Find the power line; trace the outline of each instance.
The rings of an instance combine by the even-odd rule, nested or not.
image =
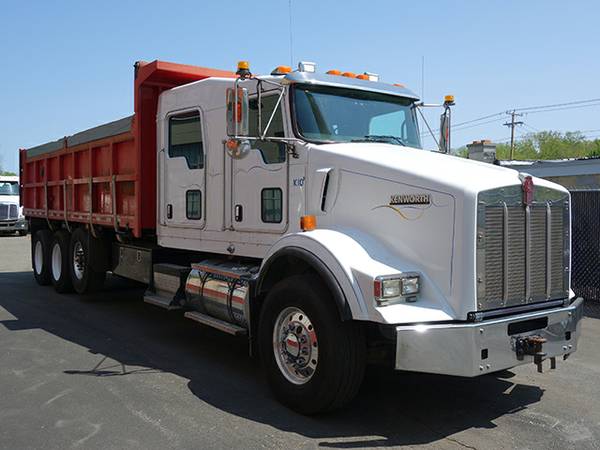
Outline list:
[[[563,103],[547,105],[516,108],[513,110],[521,112],[534,110],[566,106],[581,104],[595,102],[599,102],[600,98],[594,98],[596,99],[581,100]]]
[[[491,123],[498,122],[504,120],[504,117],[500,117],[495,119],[475,124],[473,124],[466,126],[458,127],[460,126],[453,127],[453,131],[459,131],[472,128]]]
[[[537,110],[526,112],[523,114],[534,114],[547,112],[560,111],[567,110],[584,108],[589,107],[600,106],[600,102],[596,103],[594,103],[578,105],[562,107],[552,108],[547,109]]]
[[[581,100],[562,103],[528,107],[514,108],[513,111],[518,112],[527,112],[527,114],[531,114],[539,112],[547,112],[545,111],[536,111],[547,109],[549,111],[578,108],[592,106],[599,106],[600,103],[594,103],[595,102],[600,102],[600,98],[594,98],[596,99]],[[499,116],[508,113],[510,114],[510,110],[487,115],[455,124],[452,129],[455,129],[461,126],[477,122]],[[588,104],[593,102],[594,104]]]
[[[459,127],[459,126],[468,124],[476,122],[494,117],[499,116],[505,113],[504,111],[502,112],[496,113],[485,116],[478,118],[459,123],[454,125],[454,127]]]
[[[504,120],[504,117],[500,117],[495,119],[479,123],[473,124],[466,126],[453,126],[452,128],[452,132],[456,132],[477,127],[491,123],[498,122]],[[428,134],[430,134],[424,131],[420,133],[423,136]],[[433,131],[439,131],[439,128],[438,128]]]
[[[523,123],[523,127],[524,126],[527,128],[531,129],[532,131],[537,133],[541,131],[540,130],[532,126],[527,124],[528,123]]]

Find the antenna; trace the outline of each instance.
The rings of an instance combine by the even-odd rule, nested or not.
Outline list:
[[[288,0],[289,12],[289,34],[290,56],[290,66],[292,67],[294,66],[293,45],[293,41],[292,20],[292,0]]]
[[[424,101],[424,83],[425,77],[424,73],[425,69],[425,58],[426,57],[422,56],[421,67],[421,101]]]

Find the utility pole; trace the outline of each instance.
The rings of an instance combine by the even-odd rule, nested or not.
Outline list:
[[[522,121],[515,121],[515,117],[518,116],[522,116],[522,114],[520,114],[516,113],[514,109],[512,112],[508,112],[506,113],[511,115],[511,121],[503,124],[505,126],[507,126],[511,128],[511,133],[510,156],[510,160],[514,160],[514,141],[515,127],[518,125],[522,125],[525,123]]]

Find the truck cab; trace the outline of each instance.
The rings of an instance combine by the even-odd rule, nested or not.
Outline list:
[[[472,377],[534,362],[540,371],[548,359],[552,368],[576,350],[583,304],[570,290],[570,196],[562,186],[523,173],[422,148],[417,112],[422,105],[417,95],[403,86],[381,82],[375,74],[317,70],[313,63],[300,63],[297,70],[279,65],[270,75],[254,76],[243,62],[235,74],[156,63],[136,66],[136,116],[21,152],[27,182],[24,187],[35,232],[32,241],[36,279],[63,292],[73,289],[83,294],[100,285],[107,271],[148,284],[145,302],[171,310],[182,310],[185,317],[234,335],[247,337],[251,354],[259,353],[270,385],[278,399],[299,412],[310,414],[342,407],[352,399],[361,384],[367,360],[388,363],[394,369]]]
[[[23,214],[23,209],[20,203],[19,177],[15,176],[4,176],[0,175],[0,233],[17,233],[21,236],[27,235],[27,222]]]

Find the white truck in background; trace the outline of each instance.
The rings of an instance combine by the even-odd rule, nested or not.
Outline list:
[[[23,208],[20,203],[19,182],[18,176],[10,176],[0,175],[0,234],[11,233],[16,233],[22,236],[27,235],[28,223],[23,213]]]
[[[534,361],[540,371],[547,358],[554,369],[557,356],[565,359],[577,349],[583,305],[570,289],[570,196],[562,186],[515,171],[422,148],[417,117],[419,97],[405,87],[381,82],[376,75],[317,71],[313,63],[300,63],[297,71],[280,65],[269,75],[254,76],[243,62],[234,73],[159,62],[136,64],[135,116],[20,152],[26,216],[31,220],[33,273],[39,284],[53,284],[59,293],[74,290],[82,295],[101,286],[107,271],[148,284],[145,302],[171,310],[181,310],[188,318],[228,333],[248,337],[250,351],[259,353],[270,385],[279,400],[301,413],[310,414],[342,407],[354,397],[362,381],[367,360],[380,359],[401,370],[474,377]]]

